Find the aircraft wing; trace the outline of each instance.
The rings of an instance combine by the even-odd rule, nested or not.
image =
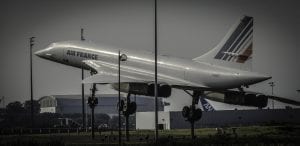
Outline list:
[[[92,68],[97,71],[97,74],[89,77],[83,80],[83,83],[99,83],[103,84],[116,83],[118,82],[118,65],[116,64],[101,61],[97,60],[85,60],[83,62]],[[146,82],[144,83],[154,82],[154,73],[149,71],[138,68],[134,68],[129,66],[123,65],[121,65],[121,82]],[[159,83],[166,83],[172,86],[172,85],[176,86],[185,87],[189,86],[202,87],[204,88],[205,86],[198,84],[193,83],[183,79],[164,74],[158,74],[158,79]]]
[[[245,91],[248,93],[258,94],[262,94],[268,97],[268,99],[270,99],[278,101],[283,103],[290,104],[298,106],[300,106],[300,102],[295,100],[289,99],[291,98],[281,97],[271,95],[267,95],[262,93],[250,91]]]
[[[209,91],[205,92],[205,94],[204,98],[214,101],[219,102],[236,105],[250,106],[259,107],[263,107],[267,106],[268,100],[268,99],[272,99],[280,102],[297,106],[300,106],[300,102],[298,101],[287,98],[275,96],[267,95],[263,94],[263,93],[248,91],[243,92],[239,91],[227,90],[223,90],[225,91]]]
[[[298,101],[293,100],[281,97],[272,96],[268,96],[269,98],[270,99],[271,99],[281,102],[294,105],[299,106],[300,106],[300,102]]]

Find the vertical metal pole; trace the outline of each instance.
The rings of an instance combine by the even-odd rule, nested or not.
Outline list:
[[[128,143],[130,138],[129,131],[129,116],[131,116],[127,113],[126,115],[125,113],[125,128],[126,140]],[[126,98],[126,104],[125,102],[127,109],[127,111],[130,105],[130,101],[131,103],[130,96],[131,95],[129,92]]]
[[[271,86],[272,88],[272,96],[275,96],[273,94],[273,90],[274,84],[273,81]],[[272,107],[274,110],[274,98],[272,101]]]
[[[119,108],[118,113],[118,125],[119,127],[118,126],[119,138],[119,146],[121,146],[121,133],[122,135],[121,130],[121,113],[120,108],[121,104],[120,89],[120,51],[119,49],[118,56],[118,101],[119,105],[117,106],[119,106],[118,110]]]
[[[84,91],[84,85],[82,82],[81,86],[82,94],[82,122],[83,120],[82,125],[84,129],[86,128],[85,113],[85,106]],[[84,78],[84,69],[83,64],[84,66],[83,62],[81,68],[82,69],[81,76],[82,81]],[[82,27],[81,29],[81,41],[84,41],[85,40],[83,35],[83,31],[84,31]]]
[[[81,41],[84,41],[85,39],[83,33],[84,35],[84,30],[85,29],[81,28]]]
[[[30,87],[31,101],[30,99],[31,103],[31,128],[35,127],[34,126],[34,118],[33,113],[34,115],[33,110],[33,82],[32,78],[33,80],[32,73],[32,50],[34,43],[34,38],[36,37],[31,37],[30,40]]]
[[[194,121],[189,122],[191,123],[191,136],[194,141],[195,136],[194,131]]]
[[[198,95],[197,95],[195,91],[193,93],[192,99],[193,97],[192,102],[191,109],[190,109],[192,112],[193,115],[195,111],[196,106],[195,108],[196,100],[198,99],[196,99]],[[194,131],[194,122],[195,122],[193,118],[192,118],[190,122],[191,124],[191,137],[193,141],[195,136]]]
[[[272,93],[272,97],[273,95],[273,87],[275,86],[274,82],[269,82],[270,87],[271,85]],[[274,99],[272,99],[272,109],[274,109]]]
[[[85,124],[86,129],[85,129],[87,133],[88,131],[88,106],[86,104],[85,112],[86,110],[86,114],[85,118],[86,120],[85,122],[86,126]]]
[[[129,139],[129,115],[126,115],[125,118],[125,124],[126,122],[125,126],[127,127],[125,127],[126,131],[126,140],[128,143]]]
[[[158,138],[158,102],[157,95],[158,97],[157,93],[158,95],[157,91],[158,93],[157,86],[158,88],[157,81],[157,0],[155,0],[155,16],[154,14],[155,18],[155,141],[157,144]]]
[[[82,94],[82,118],[83,122],[82,125],[84,129],[86,128],[85,117],[85,105],[84,90],[84,85],[82,82],[81,86]],[[83,63],[82,65],[81,77],[82,81],[84,78],[84,72]]]
[[[90,110],[90,123],[89,123],[92,128],[92,110]]]
[[[96,85],[97,84],[93,83],[92,92],[91,100],[92,98],[92,100],[90,104],[91,108],[91,113],[92,111],[91,115],[92,113],[91,118],[92,125],[91,123],[92,130],[91,128],[92,132],[92,139],[96,138],[95,137],[94,131],[95,133],[94,128],[95,128],[94,123],[94,113],[95,105],[96,107],[97,103],[95,103],[95,97],[96,99],[95,95],[96,89]]]
[[[91,128],[92,132],[92,138],[93,140],[95,136],[94,131],[94,108],[96,107],[92,107],[91,110],[92,114],[91,112],[92,116],[91,114],[92,126],[91,124],[92,130]],[[94,98],[94,97],[93,96],[93,98]]]

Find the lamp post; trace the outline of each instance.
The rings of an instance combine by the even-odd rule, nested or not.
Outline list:
[[[273,95],[273,89],[275,85],[275,82],[271,82],[267,83],[271,86],[272,92],[272,97]],[[272,107],[274,110],[274,99],[272,99]]]
[[[121,110],[122,112],[121,104],[120,89],[120,65],[121,61],[125,61],[127,60],[127,56],[124,54],[121,55],[120,53],[120,49],[118,52],[118,104],[119,102],[118,107],[118,123],[119,139],[119,146],[121,145],[121,139],[122,135],[121,130]]]
[[[155,87],[154,91],[155,95],[155,141],[157,144],[158,138],[158,101],[157,97],[158,95],[157,91],[158,93],[157,87],[158,89],[157,80],[157,45],[158,47],[157,42],[157,0],[154,0],[154,13],[155,21],[154,25],[156,26],[154,26],[155,32],[154,40],[155,46],[154,44],[155,50]]]
[[[82,122],[83,120],[82,125],[85,130],[86,129],[85,112],[85,106],[84,91],[84,83],[81,84],[82,96]],[[82,62],[81,68],[82,72],[81,70],[81,79],[84,80],[84,65]],[[84,30],[85,29],[81,28],[81,41],[84,41],[85,40],[83,34]]]
[[[32,73],[32,49],[34,45],[34,38],[36,37],[31,37],[29,38],[30,44],[30,94],[31,98],[30,96],[31,106],[31,128],[33,128],[34,124],[33,108],[33,83],[32,78],[33,80]]]

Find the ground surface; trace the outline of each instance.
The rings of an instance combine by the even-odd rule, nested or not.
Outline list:
[[[130,131],[130,142],[123,142],[127,145],[165,145],[163,146],[172,145],[213,145],[226,144],[230,145],[234,144],[241,145],[300,145],[300,126],[294,126],[286,125],[284,126],[260,126],[238,127],[222,128],[224,129],[208,128],[196,129],[195,132],[196,137],[194,141],[190,138],[190,129],[176,130],[163,130],[159,131],[159,135],[160,139],[158,144],[154,144],[154,131],[146,130]],[[118,145],[118,131],[109,131],[105,132],[95,132],[95,140],[91,139],[90,133],[83,132],[63,133],[33,134],[3,135],[0,136],[0,145],[73,145]],[[123,131],[123,141],[125,141],[125,134]]]

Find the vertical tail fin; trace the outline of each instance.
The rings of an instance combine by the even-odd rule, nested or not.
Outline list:
[[[237,22],[229,31],[218,45],[214,48],[205,54],[201,56],[194,59],[193,60],[197,62],[205,62],[218,65],[222,65],[234,68],[237,68],[247,70],[251,69],[252,64],[253,42],[253,17],[245,16]]]
[[[199,98],[201,99],[199,99],[202,106],[203,110],[207,112],[208,111],[215,111],[215,110],[212,105],[207,102],[205,98],[201,97]]]

